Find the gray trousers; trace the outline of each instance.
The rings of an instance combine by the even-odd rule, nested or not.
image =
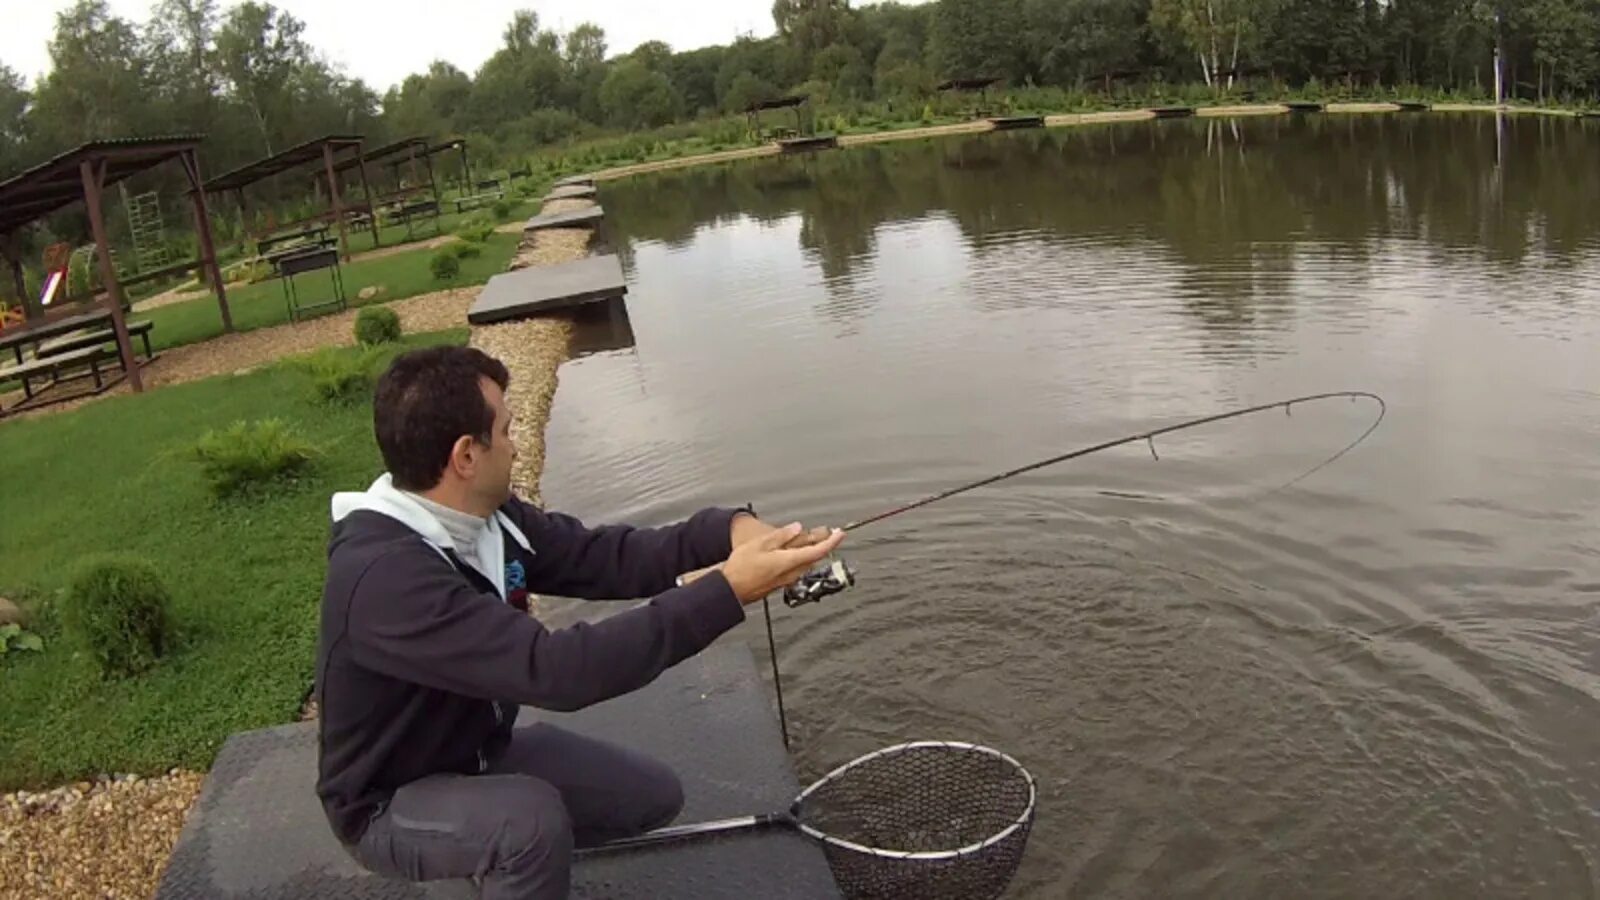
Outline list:
[[[504,754],[479,775],[436,774],[403,786],[370,824],[352,853],[360,864],[376,873],[412,881],[474,878],[480,883],[482,900],[557,900],[569,895],[571,850],[661,827],[680,812],[683,801],[680,781],[667,766],[635,752],[541,723],[516,729]]]

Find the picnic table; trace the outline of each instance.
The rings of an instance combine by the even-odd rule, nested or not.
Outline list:
[[[101,309],[94,312],[69,317],[36,325],[8,328],[0,332],[0,352],[9,349],[13,351],[18,365],[24,364],[24,346],[39,344],[46,340],[86,329],[100,330],[112,325],[112,312],[107,309]]]
[[[413,236],[413,222],[419,218],[430,218],[434,220],[436,232],[440,231],[439,218],[442,212],[439,203],[433,200],[423,200],[404,204],[389,212],[391,221],[402,222],[406,225],[408,240]]]
[[[114,357],[121,366],[120,351],[110,346],[116,339],[110,310],[99,310],[30,327],[10,329],[0,333],[0,352],[9,347],[16,357],[16,364],[0,367],[0,381],[18,380],[26,399],[6,412],[14,412],[35,400],[34,378],[48,377],[51,386],[85,377],[93,377],[96,394],[114,385],[116,381],[107,381],[102,372],[101,364]],[[149,334],[155,323],[145,320],[126,322],[129,336],[142,339],[147,360],[154,360]],[[24,348],[33,344],[33,359],[25,359]],[[87,372],[77,371],[87,366]]]

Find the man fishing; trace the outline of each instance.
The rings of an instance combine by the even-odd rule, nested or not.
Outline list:
[[[674,819],[683,804],[680,782],[670,769],[643,754],[537,722],[515,728],[519,705],[571,711],[638,689],[744,620],[743,607],[795,582],[842,542],[843,531],[768,526],[749,509],[709,508],[670,528],[587,527],[575,518],[538,509],[513,495],[510,476],[516,453],[505,396],[510,376],[502,363],[473,348],[435,347],[403,354],[384,373],[375,392],[374,431],[387,471],[364,492],[335,494],[315,686],[320,709],[318,792],[335,835],[360,864],[376,873],[414,881],[473,878],[485,900],[561,898],[568,894],[571,850],[650,830]],[[597,623],[549,631],[527,612],[530,592],[581,598],[654,598]]]

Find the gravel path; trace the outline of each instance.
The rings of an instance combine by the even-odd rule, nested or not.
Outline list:
[[[163,777],[145,779],[134,776],[106,777],[37,793],[18,792],[0,799],[0,900],[37,900],[41,898],[114,898],[118,900],[141,900],[151,896],[190,806],[200,790],[203,774],[174,769]]]

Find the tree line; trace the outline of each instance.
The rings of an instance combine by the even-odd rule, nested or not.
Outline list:
[[[52,67],[31,82],[0,60],[0,177],[91,138],[198,132],[207,134],[206,163],[213,173],[329,132],[357,132],[376,142],[409,135],[467,135],[486,147],[522,152],[608,131],[636,130],[738,112],[754,101],[803,92],[822,108],[874,103],[918,110],[943,79],[991,76],[1009,83],[1095,91],[1130,83],[1203,84],[1221,92],[1247,83],[1361,92],[1399,85],[1485,97],[1492,88],[1496,53],[1502,57],[1508,96],[1585,103],[1600,87],[1600,0],[938,0],[917,5],[886,2],[854,6],[847,0],[774,0],[775,35],[679,52],[657,40],[614,54],[601,27],[586,22],[562,34],[543,26],[534,11],[518,11],[504,27],[501,46],[471,74],[440,60],[384,90],[349,75],[307,42],[303,23],[267,2],[249,0],[224,8],[215,0],[159,0],[144,23],[113,15],[105,0],[82,0],[59,14],[48,48]]]

